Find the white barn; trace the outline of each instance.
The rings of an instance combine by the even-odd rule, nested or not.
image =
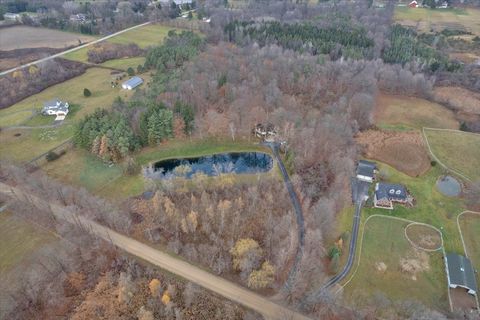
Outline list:
[[[135,76],[130,79],[126,81],[122,84],[122,88],[127,90],[131,90],[135,88],[143,83],[143,79],[137,76]]]

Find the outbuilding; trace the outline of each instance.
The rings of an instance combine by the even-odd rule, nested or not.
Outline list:
[[[135,76],[126,81],[122,84],[122,88],[127,90],[131,90],[137,87],[143,83],[143,79],[137,76]]]
[[[477,292],[477,286],[475,277],[475,273],[471,261],[467,257],[460,255],[452,253],[448,253],[445,257],[446,261],[446,267],[447,277],[449,288],[454,289],[460,287],[466,289],[469,294],[476,296]]]
[[[356,175],[357,179],[371,183],[373,182],[377,168],[376,164],[373,162],[368,161],[364,160],[360,160],[357,165]]]

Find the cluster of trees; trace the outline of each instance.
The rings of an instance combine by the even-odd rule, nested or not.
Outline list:
[[[0,77],[0,86],[2,89],[2,94],[0,97],[0,109],[8,107],[25,98],[41,91],[55,84],[60,83],[84,73],[88,66],[81,63],[60,58],[56,58],[14,72],[4,76]]]
[[[134,234],[149,241],[163,243],[172,251],[188,259],[204,265],[217,274],[234,275],[238,270],[241,282],[253,288],[261,288],[281,285],[283,279],[275,278],[288,271],[287,262],[296,252],[296,235],[294,217],[291,204],[283,183],[274,178],[260,177],[255,185],[245,184],[234,184],[229,175],[221,175],[212,186],[205,175],[197,174],[193,179],[192,184],[202,187],[189,191],[177,192],[176,187],[162,186],[150,200],[144,199],[131,199],[131,210],[140,222],[133,227]]]
[[[390,45],[385,50],[383,54],[384,61],[388,63],[397,63],[404,64],[417,59],[426,64],[426,69],[432,72],[439,70],[444,70],[452,72],[457,70],[461,67],[460,64],[454,61],[450,61],[447,56],[442,55],[440,52],[418,40],[416,32],[411,29],[398,25],[391,26],[390,41]]]
[[[292,24],[277,22],[267,22],[259,23],[240,21],[236,20],[226,25],[224,30],[228,37],[229,41],[235,41],[238,43],[244,43],[248,39],[247,41],[256,41],[262,46],[269,44],[278,44],[285,48],[291,49],[303,52],[309,52],[314,55],[319,54],[330,54],[339,57],[341,56],[360,59],[372,57],[373,40],[367,36],[365,30],[361,27],[356,27],[346,23],[337,26],[319,27],[308,23],[304,24],[296,23]]]
[[[100,63],[104,62],[108,60],[121,58],[126,57],[132,57],[139,56],[143,54],[143,50],[139,48],[137,44],[131,43],[126,45],[116,44],[107,42],[103,42],[95,45],[87,51],[88,61],[94,63]]]

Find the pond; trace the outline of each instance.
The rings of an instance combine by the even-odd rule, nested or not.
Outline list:
[[[150,169],[146,174],[152,178],[166,179],[180,177],[190,178],[197,173],[202,173],[211,176],[217,176],[224,173],[247,174],[251,174],[267,172],[273,167],[273,160],[271,156],[267,154],[259,152],[241,152],[239,153],[224,153],[192,158],[181,158],[164,160],[154,163]]]
[[[448,176],[443,176],[438,179],[436,185],[437,189],[444,195],[454,197],[460,195],[461,191],[461,185],[459,181],[453,177],[446,175]]]

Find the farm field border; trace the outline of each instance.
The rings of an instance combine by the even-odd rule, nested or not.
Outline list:
[[[126,32],[149,24],[151,23],[150,21],[145,23],[134,26],[120,31],[107,36],[97,40],[92,41],[83,45],[55,54],[48,57],[37,60],[8,70],[0,72],[0,76],[6,75],[13,72],[38,63],[50,60],[54,58],[62,56],[68,53],[73,52],[92,45],[98,43]]]
[[[452,172],[457,175],[470,182],[473,180],[470,178],[458,171],[449,167],[442,162],[434,153],[428,140],[428,138],[426,134],[426,130],[436,131],[451,132],[458,133],[480,137],[480,134],[469,132],[459,131],[461,130],[445,129],[435,128],[423,127],[422,130],[422,134],[426,143],[428,149],[430,154],[431,154],[435,161],[436,161],[443,167],[447,170]]]
[[[358,256],[356,265],[352,275],[350,277],[345,283],[341,284],[339,288],[334,292],[334,296],[336,296],[352,281],[356,274],[359,268],[361,260],[365,234],[365,230],[366,226],[370,219],[375,217],[380,218],[391,219],[409,223],[409,225],[413,224],[426,226],[431,228],[437,231],[441,236],[441,240],[442,246],[438,249],[429,251],[422,248],[416,248],[427,252],[433,252],[441,250],[444,260],[446,255],[443,243],[444,245],[443,234],[439,229],[432,225],[403,218],[378,214],[373,214],[368,217],[362,225],[362,235],[360,241]],[[447,289],[450,310],[453,310],[451,298],[449,290]],[[410,239],[406,238],[409,243],[411,244]]]
[[[477,215],[480,217],[480,212],[470,211],[471,210],[466,210],[457,215],[457,225],[461,240],[464,250],[465,255],[468,259],[468,252],[465,243],[462,230],[460,224],[460,217],[465,213]],[[478,295],[475,295],[477,306],[478,309],[480,309],[480,304],[478,299]]]

